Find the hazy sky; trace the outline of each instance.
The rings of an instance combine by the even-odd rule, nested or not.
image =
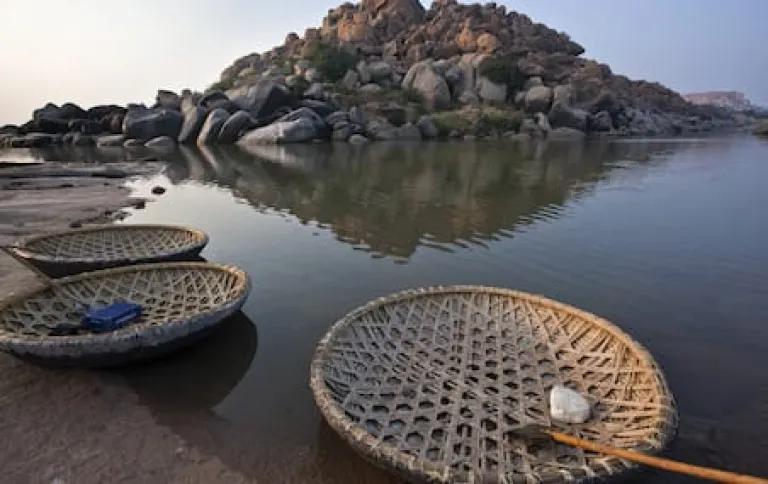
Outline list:
[[[320,25],[323,15],[343,1],[307,0],[0,0],[0,29],[3,45],[2,73],[0,77],[0,123],[22,123],[29,118],[33,109],[50,101],[59,104],[71,100],[86,107],[101,103],[151,102],[157,89],[201,88],[218,79],[219,73],[235,58],[254,51],[263,51],[283,42],[286,33]],[[610,64],[616,73],[659,81],[681,92],[723,89],[744,90],[753,101],[768,105],[768,58],[765,54],[768,43],[768,0],[647,0],[640,2],[608,0],[516,0],[502,3],[567,34],[587,48],[586,56]]]

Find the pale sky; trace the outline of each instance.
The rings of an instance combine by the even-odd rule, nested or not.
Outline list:
[[[151,102],[158,87],[176,90],[188,87],[199,90],[217,79],[221,71],[237,57],[256,51],[261,52],[283,42],[286,33],[320,25],[323,15],[343,1],[309,0],[0,0],[0,35],[3,45],[2,73],[0,77],[0,124],[26,122],[34,109],[50,101],[59,104],[72,100],[86,108],[103,103]],[[608,0],[517,0],[500,2],[569,35],[587,49],[585,56],[610,64],[615,72],[661,82],[681,92],[728,89],[745,91],[753,101],[768,105],[768,59],[765,54],[768,43],[768,0],[647,0],[640,2]]]

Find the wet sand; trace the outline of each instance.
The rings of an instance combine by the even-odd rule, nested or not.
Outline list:
[[[123,208],[139,206],[147,200],[132,197],[129,189],[124,186],[126,180],[138,176],[147,176],[157,173],[162,166],[157,163],[114,163],[103,165],[66,163],[54,165],[24,165],[0,167],[0,245],[7,245],[17,237],[42,231],[64,229],[74,226],[108,222],[124,217]]]
[[[157,422],[148,408],[140,403],[138,397],[118,376],[88,371],[43,369],[2,354],[0,358],[0,454],[2,482],[22,484],[144,483],[235,483],[256,482],[228,468],[218,457],[202,454],[171,430]],[[157,164],[112,164],[107,167],[90,165],[64,164],[51,167],[40,164],[0,168],[0,245],[6,245],[18,236],[45,230],[63,229],[73,225],[108,222],[124,216],[122,209],[144,202],[134,198],[123,184],[130,177],[156,174],[161,166]],[[41,283],[38,275],[0,250],[0,300]]]

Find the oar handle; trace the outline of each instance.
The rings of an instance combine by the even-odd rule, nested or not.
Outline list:
[[[768,484],[768,480],[751,476],[692,465],[628,450],[611,447],[598,444],[565,434],[553,431],[545,431],[557,442],[597,453],[615,456],[620,458],[647,465],[657,468],[718,482],[736,484]]]

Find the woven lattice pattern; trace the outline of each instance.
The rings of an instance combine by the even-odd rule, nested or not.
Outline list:
[[[415,482],[552,482],[611,476],[629,468],[630,463],[554,443],[535,447],[516,438],[513,430],[534,422],[600,443],[654,453],[664,448],[675,428],[676,416],[673,399],[657,366],[643,348],[609,323],[576,309],[534,296],[495,288],[453,287],[407,292],[374,301],[339,321],[319,344],[312,367],[312,385],[318,405],[329,423],[367,458]],[[593,419],[580,426],[560,425],[549,418],[548,393],[557,382],[584,393],[593,405]]]
[[[0,309],[0,347],[16,352],[40,354],[70,354],[74,356],[91,352],[129,351],[133,348],[164,343],[215,323],[237,310],[245,300],[250,290],[249,278],[245,272],[234,267],[214,264],[185,262],[178,263],[152,264],[93,272],[56,281],[49,287],[9,302]],[[106,305],[119,300],[125,300],[141,304],[144,309],[141,318],[112,333],[92,334],[81,330],[77,335],[51,336],[53,328],[63,326],[78,326],[82,315],[81,302],[90,305]]]
[[[207,236],[199,231],[182,227],[155,225],[116,225],[102,227],[71,230],[34,236],[21,240],[16,244],[16,248],[23,252],[28,258],[56,261],[79,261],[144,260],[201,249],[207,242]]]

